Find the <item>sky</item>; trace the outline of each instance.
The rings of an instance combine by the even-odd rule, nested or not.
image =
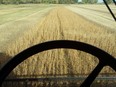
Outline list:
[[[103,0],[98,0],[98,2],[103,2]],[[116,1],[116,0],[115,0],[115,1]]]
[[[98,0],[99,3],[104,1],[102,0]],[[79,2],[81,1],[83,0],[79,0]],[[116,1],[116,0],[115,0],[115,1]]]
[[[98,0],[98,2],[103,2],[103,0]]]
[[[103,2],[103,0],[98,0],[98,2]],[[82,0],[79,0],[80,3]]]

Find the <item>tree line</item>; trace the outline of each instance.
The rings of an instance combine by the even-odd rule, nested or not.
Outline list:
[[[0,4],[23,4],[34,3],[38,4],[36,3],[46,3],[59,4],[70,4],[79,3],[78,0],[0,0]],[[83,0],[80,2],[84,4],[85,2],[85,4],[89,3],[90,4],[94,4],[98,2],[98,0]],[[105,0],[109,3],[112,3],[112,0]]]

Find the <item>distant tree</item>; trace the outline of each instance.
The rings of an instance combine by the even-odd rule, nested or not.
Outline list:
[[[31,0],[32,3],[36,3],[38,1],[36,0]]]
[[[66,2],[66,4],[77,3],[79,1],[77,0],[0,0],[0,4],[21,4],[34,3],[50,3],[59,4],[57,3],[61,4],[65,4]]]
[[[82,0],[83,3],[88,3],[88,0]]]
[[[93,4],[97,3],[99,1],[97,0],[88,0],[88,3]]]
[[[2,4],[10,4],[12,2],[9,0],[2,0]]]
[[[0,4],[3,4],[3,0],[0,0]]]
[[[64,0],[59,0],[59,4],[63,4],[64,2]]]
[[[72,0],[75,2],[73,3],[78,3],[78,0]]]
[[[94,4],[98,2],[98,0],[82,0],[83,4],[84,3]]]
[[[107,0],[105,1],[109,4],[113,2],[112,0]]]
[[[10,3],[15,4],[22,4],[26,3],[26,0],[10,0]],[[28,1],[27,0],[27,2],[28,2]]]

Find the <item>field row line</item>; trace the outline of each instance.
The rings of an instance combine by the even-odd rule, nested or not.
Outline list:
[[[67,80],[65,81],[69,80],[67,81],[75,80],[73,81],[83,80],[87,78],[87,77],[82,76],[80,77],[49,77],[35,78],[30,77],[32,78],[20,78],[10,79],[6,79],[5,82],[7,82],[14,81],[15,82],[22,81],[26,82],[24,81],[56,81]],[[116,82],[116,77],[111,77],[113,76],[109,77],[96,77],[96,80],[115,80]]]
[[[35,13],[29,14],[28,15],[21,18],[16,19],[12,20],[12,23],[13,22],[17,21],[22,20],[35,15],[38,14],[38,13],[48,9],[50,9],[50,7],[48,8],[43,8],[38,11],[33,12]],[[2,25],[6,24],[11,23],[11,20],[10,20],[8,21],[7,21],[4,23],[0,24],[1,25]]]

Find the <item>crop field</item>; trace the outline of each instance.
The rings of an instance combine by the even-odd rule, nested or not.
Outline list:
[[[97,23],[101,25],[101,24],[110,28],[115,29],[116,25],[113,18],[109,12],[105,5],[70,5],[72,6],[67,6],[67,8],[78,14],[82,15],[84,17]],[[112,11],[113,11],[114,15],[116,15],[116,10],[115,5],[108,5],[110,6]],[[87,13],[89,14],[86,14]]]
[[[15,55],[27,48],[36,44],[48,41],[55,40],[72,40],[84,42],[95,46],[104,50],[113,56],[116,57],[116,29],[115,31],[116,24],[115,22],[110,15],[106,9],[101,5],[99,6],[103,9],[93,8],[95,9],[91,8],[91,5],[86,6],[82,5],[47,5],[43,4],[37,5],[38,4],[34,5],[28,4],[30,5],[8,5],[8,7],[5,7],[4,5],[0,7],[0,60],[0,64],[2,65],[7,61],[13,57]],[[22,77],[20,78],[27,77],[36,77],[59,76],[70,77],[68,76],[76,77],[80,75],[88,75],[94,68],[98,63],[99,61],[93,56],[87,53],[82,52],[80,51],[68,49],[54,49],[37,54],[26,60],[19,65],[11,72],[10,77]],[[103,75],[103,76],[114,75],[116,74],[115,71],[108,67],[105,67],[101,72],[100,76]],[[81,9],[86,10],[86,13],[80,12]],[[100,21],[104,21],[104,23],[98,22]],[[96,7],[99,5],[93,5]],[[99,19],[96,19],[95,21],[95,17]],[[113,12],[116,14],[116,11]],[[107,18],[106,16],[105,14],[107,14]],[[113,24],[113,26],[110,25]],[[86,14],[87,16],[84,15]],[[104,60],[105,62],[105,57]]]

